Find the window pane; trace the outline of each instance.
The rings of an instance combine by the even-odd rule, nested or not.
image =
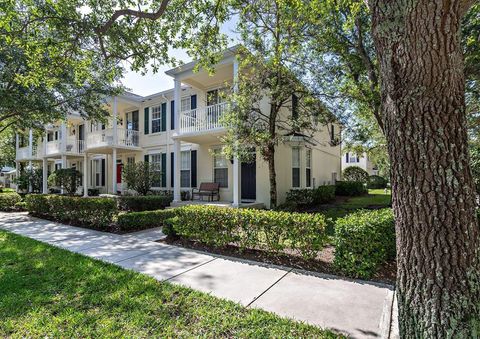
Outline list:
[[[300,167],[300,149],[298,147],[294,147],[293,149],[292,147],[292,167]]]
[[[292,168],[292,187],[300,187],[300,169],[298,168]]]
[[[190,168],[190,162],[191,160],[190,151],[182,151],[181,154],[181,169],[184,170],[189,170]]]
[[[311,150],[307,149],[306,152],[306,167],[309,168],[311,167]]]
[[[311,170],[312,169],[308,168],[306,170],[306,187],[311,187]]]
[[[161,106],[156,106],[152,107],[152,133],[160,132],[161,130]]]
[[[180,186],[183,187],[190,187],[190,170],[181,170]]]
[[[228,187],[228,168],[216,168],[214,171],[214,182],[219,184],[220,187]]]
[[[155,180],[153,182],[153,187],[160,187],[161,185],[161,160],[161,154],[159,153],[155,154],[151,154],[150,157],[150,163],[154,165],[155,167],[155,171],[157,172],[155,176]]]
[[[214,167],[217,168],[224,168],[228,166],[227,160],[225,156],[219,151],[216,151],[214,157]]]
[[[191,110],[191,99],[190,97],[186,97],[181,99],[181,111],[187,111]]]

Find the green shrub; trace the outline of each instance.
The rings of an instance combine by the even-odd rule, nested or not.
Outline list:
[[[383,209],[379,210],[369,211],[364,210],[350,214],[343,218],[339,218],[336,222],[334,239],[335,245],[335,254],[334,263],[335,267],[348,275],[357,278],[363,278],[368,279],[374,274],[379,266],[388,260],[395,258],[396,251],[395,230],[393,213],[391,209]]]
[[[14,192],[9,192],[7,193],[1,193],[0,196],[0,211],[11,211],[15,210],[15,205],[20,202],[22,200],[20,195]]]
[[[139,230],[157,227],[161,227],[165,226],[165,221],[170,218],[174,217],[176,209],[168,209],[164,210],[150,211],[138,212],[134,212],[122,214],[118,215],[117,224],[120,230],[124,231],[128,231]]]
[[[147,196],[122,196],[118,198],[118,205],[120,210],[125,211],[141,212],[142,211],[150,211],[163,209],[168,206],[169,206],[173,199],[171,196],[155,195],[149,195]]]
[[[26,203],[24,201],[20,201],[15,204],[15,210],[18,211],[26,211]]]
[[[343,172],[343,176],[344,180],[349,181],[358,181],[363,183],[367,183],[369,175],[368,174],[365,170],[360,167],[356,166],[351,166],[346,168],[345,168]]]
[[[123,166],[122,171],[122,178],[125,183],[127,188],[135,191],[141,195],[147,195],[151,188],[159,184],[161,180],[161,173],[159,170],[158,165],[154,163],[144,162],[138,162],[134,163],[130,163]]]
[[[59,169],[53,172],[48,178],[48,182],[50,186],[54,186],[63,188],[66,192],[66,193],[70,195],[74,195],[77,191],[78,187],[82,184],[82,173],[74,168],[65,168],[63,169]]]
[[[274,252],[280,252],[289,249],[300,254],[306,259],[310,259],[316,256],[317,252],[322,248],[326,240],[325,228],[326,224],[324,217],[319,214],[293,213],[277,211],[271,211],[251,209],[238,209],[214,206],[200,206],[192,205],[176,209],[176,218],[171,219],[173,223],[173,228],[178,235],[189,239],[199,241],[214,246],[225,246],[233,243],[241,249],[252,248]]]
[[[335,198],[335,186],[329,185],[324,186],[320,186],[315,189],[293,189],[287,192],[286,203],[287,206],[293,205],[294,206],[311,206],[320,204],[324,204],[333,201]]]
[[[336,184],[336,189],[335,194],[339,196],[358,196],[367,193],[367,190],[364,184],[364,183],[357,181],[337,181]]]
[[[103,230],[108,228],[113,222],[118,212],[117,205],[115,199],[107,198],[88,198],[67,196],[51,195],[27,195],[25,200],[27,209],[31,214],[63,222],[67,222],[86,227]]]
[[[387,187],[387,180],[384,178],[380,176],[376,175],[370,175],[368,179],[367,187],[371,189],[383,189]]]

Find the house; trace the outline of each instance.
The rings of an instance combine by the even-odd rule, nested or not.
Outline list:
[[[345,152],[342,157],[342,171],[348,167],[353,166],[357,166],[363,169],[370,175],[378,175],[378,169],[374,163],[369,159],[367,153],[364,153],[360,156],[353,152]]]
[[[17,162],[41,162],[45,173],[61,168],[74,167],[87,174],[82,186],[84,195],[88,195],[88,189],[97,188],[103,193],[118,193],[124,190],[121,175],[121,165],[132,162],[145,161],[157,163],[161,176],[155,190],[173,190],[174,203],[181,202],[181,191],[188,191],[204,182],[217,182],[220,186],[220,200],[238,206],[248,203],[257,203],[269,207],[269,180],[267,164],[254,149],[255,157],[251,163],[243,163],[236,159],[228,159],[221,153],[222,145],[221,138],[226,132],[220,119],[227,106],[218,92],[233,86],[238,71],[237,46],[226,50],[213,75],[204,70],[194,72],[195,61],[165,72],[173,78],[175,88],[145,97],[127,92],[109,100],[108,107],[111,114],[108,123],[104,124],[83,120],[79,115],[69,114],[66,121],[55,125],[47,126],[43,140],[34,141],[31,136],[26,146],[17,142]],[[333,183],[339,178],[341,170],[340,147],[334,140],[340,133],[340,127],[337,123],[326,126],[319,126],[314,138],[308,138],[298,133],[285,134],[283,142],[276,147],[276,165],[278,200],[282,202],[290,189],[314,187]],[[47,191],[46,175],[43,190]],[[285,110],[284,114],[293,114]]]
[[[16,171],[13,167],[6,166],[0,169],[0,187],[11,188],[15,189],[16,187],[14,180],[15,182]]]

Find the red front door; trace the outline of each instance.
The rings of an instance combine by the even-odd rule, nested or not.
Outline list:
[[[117,164],[117,169],[116,167],[117,173],[117,183],[121,183],[122,181],[121,174],[122,176],[122,167],[123,165],[121,164]]]

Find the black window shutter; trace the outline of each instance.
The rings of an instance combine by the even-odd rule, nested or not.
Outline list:
[[[192,110],[197,108],[197,95],[195,94],[196,95],[192,95],[191,98],[191,108]]]
[[[170,106],[171,114],[171,125],[170,127],[172,130],[175,129],[175,103],[173,99],[170,103],[171,107]]]
[[[347,151],[346,156],[346,163],[350,162],[349,161],[349,154]]]
[[[197,152],[196,150],[192,150],[191,153],[191,187],[197,187]]]
[[[149,156],[150,155],[146,154],[144,156],[144,162],[148,163],[149,161]]]
[[[292,118],[294,119],[298,119],[298,97],[294,94],[292,94]]]
[[[161,156],[161,187],[166,187],[167,180],[166,171],[166,166],[167,168],[166,161],[166,153],[162,153]]]
[[[105,176],[106,164],[105,159],[101,159],[101,186],[105,186],[105,178],[106,174]]]
[[[174,152],[171,152],[170,168],[171,176],[171,187],[174,187]]]
[[[162,103],[161,106],[161,131],[166,131],[166,119],[167,109],[167,105],[166,103]]]
[[[149,107],[145,107],[144,112],[144,134],[149,134]]]

